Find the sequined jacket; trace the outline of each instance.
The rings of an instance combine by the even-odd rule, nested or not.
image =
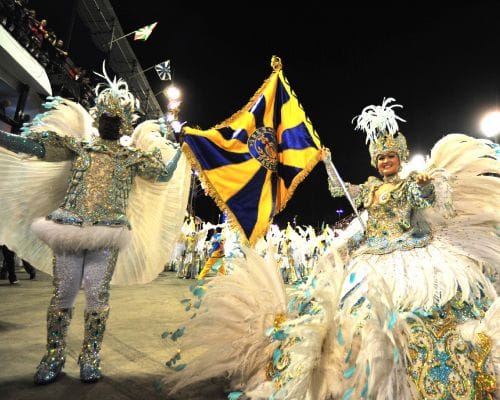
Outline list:
[[[180,152],[165,166],[159,149],[149,152],[140,151],[132,147],[125,147],[118,142],[98,138],[82,141],[72,137],[62,137],[50,132],[30,134],[29,138],[42,145],[44,150],[42,159],[46,161],[59,161],[72,159],[71,176],[65,197],[59,208],[49,214],[47,218],[57,223],[81,226],[124,226],[131,228],[126,215],[127,202],[133,179],[137,175],[149,180],[156,180],[165,181],[169,179],[177,163]]]
[[[359,244],[364,240],[364,245],[357,250],[356,254],[364,253],[375,254],[385,254],[397,250],[408,250],[418,247],[426,246],[432,238],[432,233],[428,225],[421,222],[417,224],[414,217],[416,210],[433,206],[435,198],[434,187],[431,183],[422,188],[415,181],[416,173],[412,173],[407,178],[399,180],[393,188],[379,197],[378,202],[374,202],[374,194],[384,182],[376,177],[369,177],[365,183],[360,185],[346,184],[346,188],[358,208],[362,206],[368,211],[368,218],[366,226],[366,231],[363,237],[353,238]],[[333,182],[330,178],[329,183],[330,191],[333,197],[342,197],[344,193],[338,182]]]

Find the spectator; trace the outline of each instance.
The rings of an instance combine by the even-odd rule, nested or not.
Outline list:
[[[18,267],[23,267],[26,272],[29,276],[30,281],[31,280],[35,279],[36,275],[36,269],[28,262],[20,258],[16,255],[14,256],[15,266]]]
[[[49,29],[46,34],[45,39],[46,39],[44,43],[47,45],[47,48],[56,46],[58,41],[57,37],[54,31]]]
[[[55,55],[58,60],[60,60],[61,64],[63,64],[68,55],[68,53],[64,48],[64,43],[62,39],[58,39],[55,43],[55,47],[54,45],[55,51]]]
[[[0,279],[9,279],[10,284],[18,284],[19,280],[17,279],[16,270],[17,261],[19,262],[19,266],[23,265],[22,266],[29,275],[29,279],[31,280],[35,279],[36,275],[36,269],[28,262],[24,260],[18,258],[14,252],[10,250],[6,245],[2,245],[3,263],[0,273]]]
[[[46,19],[42,19],[41,21],[37,23],[36,20],[34,26],[30,29],[32,30],[33,38],[37,44],[39,48],[41,48],[44,38],[46,38],[48,34],[46,27],[47,25],[47,21]]]
[[[2,99],[0,102],[0,114],[3,114],[5,117],[7,114],[7,108],[11,106],[12,105],[10,101],[11,100],[6,99]]]
[[[2,244],[3,263],[1,275],[4,280],[4,276],[8,275],[8,277],[10,284],[18,284],[19,282],[16,275],[15,268],[15,262],[14,258],[15,254],[6,246]]]

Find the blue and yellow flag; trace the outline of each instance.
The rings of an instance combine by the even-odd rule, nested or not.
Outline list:
[[[231,224],[240,230],[252,245],[266,233],[275,215],[284,209],[298,185],[308,174],[321,158],[321,146],[319,138],[283,74],[280,59],[273,56],[273,72],[251,99],[247,105],[223,122],[208,130],[200,130],[186,127],[183,150],[196,170],[205,188],[222,211],[227,213]]]

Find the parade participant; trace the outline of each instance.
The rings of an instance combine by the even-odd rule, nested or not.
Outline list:
[[[348,193],[357,206],[363,205],[367,211],[366,230],[356,232],[341,245],[349,248],[340,255],[334,248],[321,259],[306,284],[298,288],[289,301],[279,281],[279,273],[251,251],[246,249],[247,260],[228,277],[212,280],[198,315],[187,324],[183,341],[186,349],[199,348],[200,352],[177,373],[166,376],[167,384],[176,383],[172,390],[202,380],[224,375],[235,399],[244,394],[251,399],[410,399],[495,398],[500,396],[497,381],[500,374],[500,306],[494,282],[498,280],[500,245],[497,230],[500,223],[500,166],[493,143],[458,134],[447,135],[433,147],[427,168],[421,173],[411,172],[403,177],[398,171],[409,155],[405,138],[400,131],[390,98],[381,105],[367,107],[357,119],[357,127],[367,133],[372,164],[381,173],[381,179],[372,176],[362,185],[344,184],[335,173],[327,148],[324,153],[332,193],[336,196]],[[215,337],[224,337],[224,342],[217,345]],[[356,219],[348,230],[362,224]],[[203,348],[208,339],[212,345]]]
[[[194,219],[191,217],[186,219],[181,229],[181,231],[184,237],[184,249],[183,253],[179,263],[177,267],[177,277],[182,279],[195,278],[192,274],[194,268],[193,265],[196,264],[196,251],[195,251],[197,231],[194,223]]]
[[[198,280],[203,280],[207,274],[214,269],[216,269],[220,275],[225,275],[224,258],[225,257],[224,250],[224,246],[225,240],[220,232],[215,232],[211,240],[212,244],[209,256],[204,266],[200,272],[198,276]]]
[[[182,262],[186,249],[186,245],[185,234],[181,231],[176,239],[174,250],[168,263],[165,268],[165,271],[177,272]]]
[[[241,237],[238,231],[233,229],[228,225],[226,224],[222,231],[222,234],[225,239],[224,246],[224,262],[225,274],[231,274],[234,268],[233,264],[235,260],[239,258],[245,257],[242,248]]]
[[[18,166],[9,170],[14,176],[7,175],[7,180],[19,179],[18,191],[26,190],[21,205],[8,201],[21,195],[12,188],[3,199],[6,209],[21,207],[26,203],[29,212],[0,234],[0,239],[8,243],[22,257],[39,266],[47,267],[48,249],[39,239],[48,245],[54,254],[53,276],[54,292],[47,313],[47,351],[40,363],[34,376],[35,384],[49,384],[57,379],[65,363],[66,338],[78,292],[82,285],[87,299],[84,314],[84,338],[79,360],[81,381],[88,383],[101,379],[100,352],[109,312],[109,287],[115,271],[118,283],[140,283],[150,281],[162,271],[169,254],[165,254],[164,245],[168,249],[182,223],[183,207],[187,200],[187,185],[182,184],[184,177],[178,174],[169,184],[181,156],[178,145],[167,141],[164,137],[168,128],[163,121],[146,121],[134,128],[138,103],[123,80],[110,79],[105,71],[100,76],[106,81],[96,87],[96,103],[90,114],[80,105],[63,98],[50,98],[46,104],[47,112],[37,116],[32,124],[26,127],[24,137],[1,132],[0,145],[12,151],[37,156],[37,160],[1,150],[0,165]],[[28,218],[37,216],[31,227],[38,239],[25,228]],[[173,197],[174,204],[168,204],[168,193]],[[158,257],[146,253],[156,251],[162,254]],[[50,211],[45,218],[42,210]],[[186,170],[184,159],[181,164]],[[30,191],[38,192],[31,196]]]

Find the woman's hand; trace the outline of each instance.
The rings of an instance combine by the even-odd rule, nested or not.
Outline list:
[[[425,173],[420,173],[416,175],[415,180],[416,182],[420,187],[424,187],[428,185],[433,179],[431,176]]]
[[[324,160],[331,160],[331,154],[330,149],[326,147],[322,147],[321,150],[321,159]]]

